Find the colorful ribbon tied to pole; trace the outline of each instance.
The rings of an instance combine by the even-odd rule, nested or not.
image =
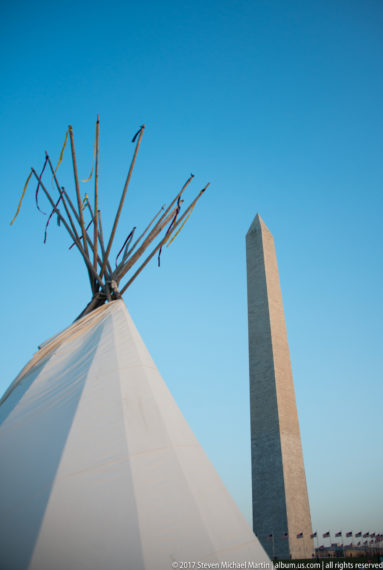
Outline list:
[[[39,206],[38,199],[38,195],[41,182],[40,181],[44,172],[46,165],[48,161],[48,157],[46,156],[45,160],[44,165],[41,172],[36,190],[35,196],[36,204],[37,208],[42,214],[47,215],[44,211],[43,212]]]
[[[51,219],[54,213],[56,212],[58,213],[57,207],[61,200],[62,196],[62,194],[61,194],[55,205],[50,214],[46,224],[44,236],[44,244],[46,243],[47,235],[47,230]]]
[[[32,170],[25,183],[23,191],[18,205],[17,210],[11,222],[10,223],[11,226],[14,222],[19,213],[21,206],[23,200],[25,195],[28,184],[32,175]]]
[[[167,246],[168,248],[181,231],[184,226],[194,210],[195,204],[194,204],[189,213],[184,220],[180,227],[175,234],[167,244]]]
[[[56,173],[62,161],[64,152],[66,145],[68,137],[69,131],[69,127],[66,133],[65,138],[61,151],[58,162],[54,171],[54,175]]]
[[[92,166],[90,174],[88,178],[80,181],[83,183],[89,182],[92,177],[94,168],[95,160],[97,149],[97,131],[96,129],[96,134],[94,146],[94,151],[93,155]]]

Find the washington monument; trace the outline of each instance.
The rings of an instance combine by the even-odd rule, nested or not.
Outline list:
[[[314,551],[311,537],[312,529],[301,443],[286,329],[273,236],[257,213],[246,236],[249,344],[251,430],[253,517],[253,529],[269,556],[281,559],[311,558]]]

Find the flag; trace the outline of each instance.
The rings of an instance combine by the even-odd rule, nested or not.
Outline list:
[[[353,533],[351,532],[353,531],[350,531],[346,533],[346,537],[351,537]]]
[[[367,539],[366,541],[363,542],[363,545],[367,545],[368,543]]]
[[[370,541],[370,544],[374,542],[374,540],[372,538]]]
[[[357,546],[360,546],[361,544],[360,540],[359,542],[358,540]]]
[[[375,537],[375,533],[376,532],[372,533],[371,532],[370,537],[374,538]]]
[[[369,536],[369,532],[367,532],[363,534],[363,538],[365,538]]]
[[[285,539],[289,538],[288,537],[288,533],[286,532],[282,534],[282,538]]]
[[[328,531],[322,535],[324,539],[325,538],[330,537],[330,532]]]
[[[341,537],[342,536],[342,532],[340,531],[336,533],[335,532],[335,537]]]
[[[310,538],[314,538],[317,537],[317,532],[316,531],[310,535]]]
[[[273,534],[269,534],[266,538],[266,540],[272,540],[273,536]]]
[[[300,533],[296,535],[297,540],[298,539],[303,538],[303,532],[300,532]]]
[[[362,534],[361,531],[360,531],[356,533],[355,536],[356,537],[361,537]]]

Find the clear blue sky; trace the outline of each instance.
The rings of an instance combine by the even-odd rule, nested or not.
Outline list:
[[[1,123],[2,129],[0,226],[1,230],[3,291],[0,391],[4,390],[43,340],[70,324],[90,298],[87,276],[75,251],[68,252],[66,234],[52,222],[45,247],[42,242],[45,219],[35,210],[32,185],[13,228],[9,226],[31,165],[41,169],[46,148],[56,162],[68,124],[73,124],[81,179],[90,173],[96,113],[101,117],[100,186],[105,227],[110,227],[132,154],[131,137],[143,122],[147,125],[116,244],[121,243],[134,224],[140,227],[172,196],[192,171],[195,175],[190,197],[209,181],[212,185],[180,236],[164,253],[160,270],[153,261],[124,298],[141,334],[182,411],[246,516],[250,518],[250,464],[245,249],[245,234],[257,211],[275,236],[288,331],[314,530],[383,531],[382,459],[382,301],[383,3],[379,0],[289,0],[151,1],[133,2],[3,2],[1,9]],[[68,153],[59,171],[62,184],[74,191]]]

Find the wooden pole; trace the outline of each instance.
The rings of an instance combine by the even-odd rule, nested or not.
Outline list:
[[[56,205],[45,186],[42,181],[41,179],[34,169],[35,168],[31,168],[31,170],[34,175],[40,184],[40,185],[47,197],[54,211],[58,215],[60,219],[63,223],[73,241],[76,241],[76,237],[72,232],[65,219],[58,208],[56,210]],[[62,190],[59,190],[60,194],[62,194]],[[77,241],[76,244],[77,246]]]
[[[76,192],[80,222],[83,238],[84,248],[87,255],[88,255],[88,251],[84,221],[82,211],[82,203],[79,185],[76,157],[74,142],[73,131],[72,126],[69,126],[69,130],[71,146],[74,175]]]
[[[123,252],[123,255],[121,263],[123,264],[128,258],[131,250],[129,250],[129,246],[132,240],[133,240],[134,234],[136,228],[135,226],[132,230],[131,235],[128,241],[127,242]]]
[[[147,264],[161,247],[165,241],[165,237],[155,248],[142,264],[135,273],[132,277],[125,285],[121,290],[120,292],[121,296],[132,283],[141,272]]]
[[[166,225],[176,214],[177,208],[174,208],[168,215],[166,218],[158,222],[145,240],[141,246],[134,255],[132,255],[116,275],[116,278],[119,282],[129,270],[136,262],[147,248],[154,240],[158,236],[162,230]]]
[[[100,224],[101,224],[100,219],[101,213],[99,209],[97,213],[98,215],[98,239],[101,247],[101,241]],[[97,258],[98,264],[102,267],[103,263],[105,250],[101,248],[102,260],[98,254]],[[87,199],[86,204],[86,205],[88,209],[93,220],[94,220],[94,216],[92,208],[89,201]],[[108,278],[111,278],[111,276],[113,272],[109,263],[108,261],[107,266],[107,268],[109,272]],[[103,244],[103,239],[102,242]]]
[[[134,153],[128,173],[127,177],[120,201],[120,203],[116,215],[112,230],[107,247],[103,265],[100,275],[103,276],[113,242],[115,234],[124,202],[126,194],[129,184],[134,166],[141,141],[145,127],[145,125],[142,125],[139,134]]]
[[[179,192],[167,208],[158,221],[149,235],[146,239],[143,244],[132,258],[130,258],[125,266],[118,269],[119,274],[118,279],[120,280],[132,266],[142,254],[143,252],[158,234],[167,222],[169,216],[168,214],[171,208],[179,199],[195,175],[192,174],[185,183]],[[135,243],[132,249],[133,250],[137,244]],[[176,213],[174,209],[172,215]],[[159,228],[160,226],[160,231],[155,231]],[[167,221],[163,222],[164,218]],[[132,264],[131,260],[134,260]]]
[[[67,198],[69,203],[70,201],[64,188],[62,187],[60,190],[60,186],[52,165],[50,158],[47,152],[46,153],[46,157],[47,159],[53,175],[59,194],[62,195],[62,199],[66,213],[67,215],[73,231],[77,239],[80,241],[79,238],[76,227],[73,221],[67,206],[66,199]],[[73,208],[72,204],[72,208],[75,214],[77,214]]]
[[[95,180],[94,203],[94,217],[93,221],[94,227],[93,253],[93,265],[95,270],[97,270],[97,265],[98,233],[98,180],[99,158],[99,129],[100,125],[99,116],[97,116],[96,129],[96,153],[95,176]]]
[[[66,191],[65,189],[64,192],[66,198],[77,221],[80,227],[80,218],[77,211],[74,206],[72,201],[71,201],[70,197]],[[89,237],[88,241],[88,243],[90,239]]]
[[[105,251],[103,235],[101,217],[101,212],[99,209],[98,213],[99,229],[99,235],[101,251],[102,251],[103,260],[105,260]],[[108,269],[110,272],[111,280],[112,278],[112,271],[110,266],[109,261],[107,261],[107,265]],[[106,289],[108,300],[109,302],[110,300],[110,296],[109,285]],[[105,277],[105,281],[107,282],[107,280]]]
[[[78,242],[80,243],[81,241],[76,229],[76,227],[73,221],[66,203],[68,201],[71,208],[77,219],[78,223],[80,223],[79,217],[64,187],[63,186],[60,190],[60,186],[48,154],[46,151],[46,156],[48,161],[58,190],[61,196],[64,206],[67,215],[73,231]],[[92,293],[95,294],[98,290],[99,287],[98,280],[92,279],[90,273],[89,275],[91,282]],[[87,239],[90,245],[92,246],[91,240],[86,232]],[[101,266],[101,259],[99,259],[100,268]],[[97,273],[97,265],[95,270]]]
[[[74,235],[67,222],[58,209],[57,210],[54,202],[42,181],[34,169],[31,169],[36,178],[40,183],[41,186],[52,206],[55,211],[63,223],[71,238],[75,243],[83,257],[88,269],[93,275],[94,278],[98,281],[101,288],[105,291],[105,288],[100,277],[94,269],[91,263],[89,258],[82,247],[80,241],[76,239],[76,236]]]
[[[120,292],[121,296],[132,283],[156,253],[162,247],[175,231],[179,225],[194,206],[208,187],[210,183],[208,183],[200,192],[177,222],[174,225],[171,231],[161,240],[150,254],[145,260],[132,277],[125,285]],[[120,279],[124,276],[122,275]]]
[[[88,258],[89,256],[88,247],[84,222],[82,210],[82,204],[79,183],[77,167],[76,155],[75,150],[73,133],[73,129],[71,125],[69,125],[69,131],[71,146],[72,158],[74,175],[76,192],[79,213],[80,219],[80,224],[83,238],[84,250]],[[89,279],[90,277],[92,292],[95,293],[96,291],[96,286],[90,274]]]
[[[67,200],[76,219],[79,225],[80,225],[80,219],[79,215],[70,198],[68,194],[64,188],[63,189],[64,195]],[[86,232],[87,240],[87,241],[93,251],[93,244],[88,234]]]
[[[197,196],[191,203],[180,218],[178,219],[172,229],[171,234],[175,233],[174,232],[177,228],[179,226],[190,211],[195,205],[201,197],[202,195],[206,190],[210,184],[211,183],[207,183],[205,187],[201,190]]]
[[[124,264],[128,258],[130,252],[129,247],[130,244],[133,239],[135,230],[136,230],[136,227],[134,227],[127,238],[125,243],[118,254],[118,256],[122,254],[121,259],[121,260],[116,266],[113,272],[114,276],[116,276],[117,275],[119,270]]]
[[[152,224],[161,212],[165,208],[164,204],[156,215],[155,215],[146,228],[138,238],[131,248],[124,257],[120,265],[122,265],[131,254],[134,250],[139,242],[149,229]]]
[[[191,175],[188,179],[184,184],[180,191],[173,200],[163,214],[157,223],[161,222],[162,220],[167,214],[171,208],[178,200],[182,195],[185,190],[190,183],[194,176],[192,173]]]
[[[101,306],[105,303],[105,293],[99,291],[98,293],[93,296],[91,300],[85,308],[77,317],[74,321],[75,322],[76,322],[89,313]]]
[[[77,212],[69,196],[64,187],[62,189],[63,193],[69,204],[71,208],[73,213],[77,220],[80,224],[80,220]],[[86,233],[88,243],[92,250],[93,250],[93,244],[90,237],[88,233]],[[92,219],[92,221],[94,217],[89,203],[87,200],[87,206],[90,212]],[[98,254],[97,259],[101,269],[102,266],[102,260]]]
[[[105,248],[103,236],[103,232],[101,218],[101,212],[99,209],[98,213],[99,225],[99,235],[100,245],[102,252],[103,259],[105,259]],[[110,272],[111,270],[111,268],[109,262],[107,262]]]

